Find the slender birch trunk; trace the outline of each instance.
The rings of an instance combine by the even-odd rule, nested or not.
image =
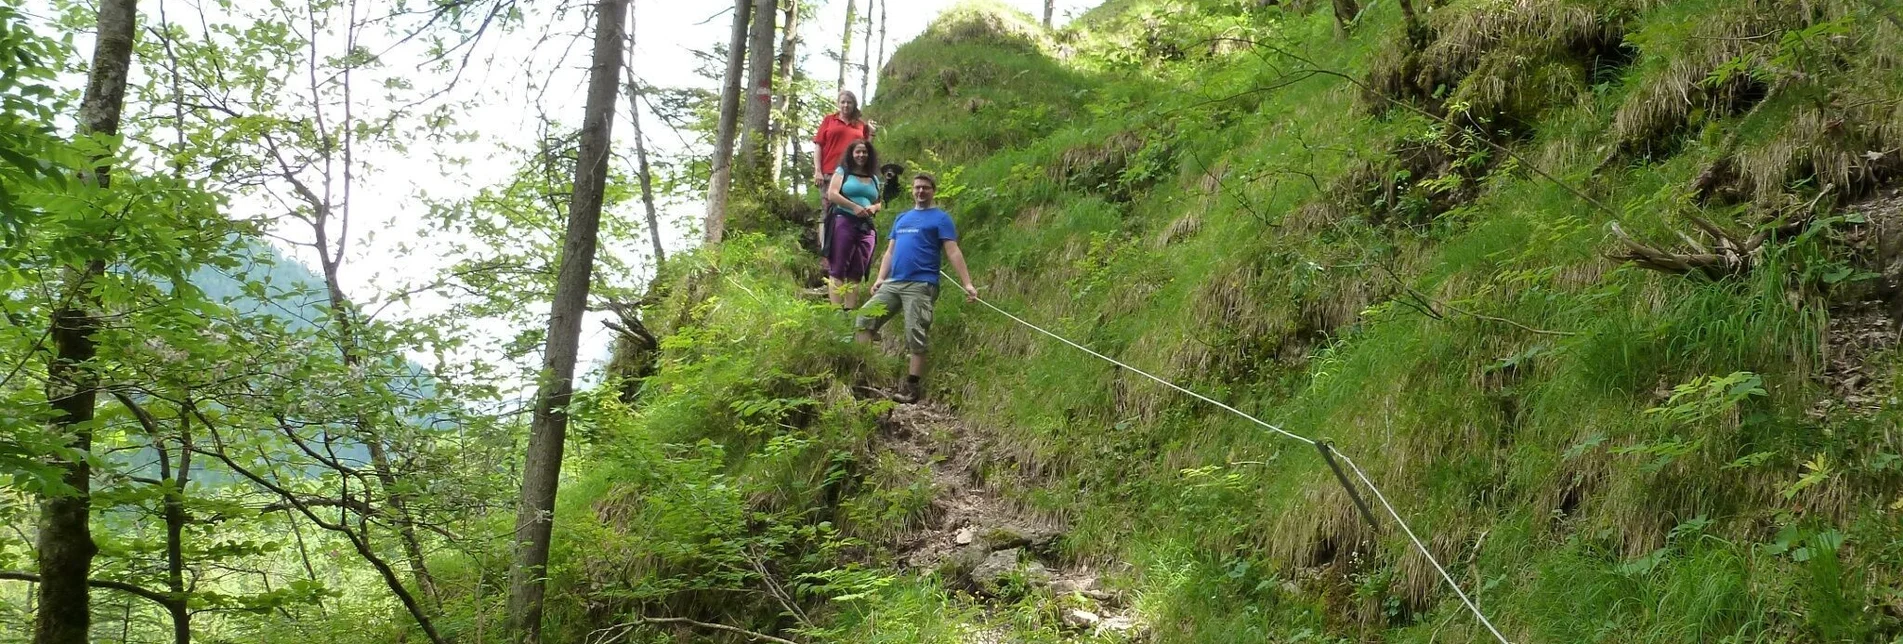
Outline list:
[[[870,77],[872,73],[870,56],[872,48],[871,44],[872,32],[871,24],[872,6],[878,0],[867,0],[867,14],[864,23],[864,31],[861,52],[861,87],[858,96],[862,105],[870,99]]]

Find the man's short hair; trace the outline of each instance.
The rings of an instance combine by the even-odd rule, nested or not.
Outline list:
[[[914,182],[922,180],[927,182],[935,190],[937,186],[935,177],[929,173],[921,172],[914,175],[913,180]]]

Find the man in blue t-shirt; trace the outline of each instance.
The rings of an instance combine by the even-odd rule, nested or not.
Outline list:
[[[908,373],[903,391],[894,399],[904,403],[918,402],[922,395],[921,377],[926,363],[927,335],[932,319],[934,302],[938,292],[941,253],[950,262],[962,283],[968,301],[976,301],[977,292],[958,244],[955,226],[947,212],[932,206],[937,183],[931,174],[920,173],[911,181],[915,208],[899,215],[894,222],[873,288],[874,294],[856,319],[857,337],[860,342],[870,343],[874,332],[901,309],[905,317],[905,343],[910,356]]]

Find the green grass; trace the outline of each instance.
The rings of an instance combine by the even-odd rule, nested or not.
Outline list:
[[[1331,439],[1371,474],[1463,586],[1514,641],[1684,642],[1885,641],[1903,634],[1903,549],[1895,516],[1899,412],[1815,417],[1830,297],[1814,276],[1848,260],[1828,235],[1777,244],[1751,276],[1719,282],[1654,274],[1605,260],[1611,221],[1645,239],[1668,240],[1689,211],[1736,223],[1736,210],[1692,204],[1684,186],[1721,152],[1711,131],[1697,132],[1672,155],[1600,165],[1615,113],[1681,51],[1643,35],[1634,62],[1535,109],[1515,103],[1517,118],[1534,118],[1514,148],[1618,211],[1611,215],[1489,152],[1467,199],[1447,210],[1388,216],[1336,182],[1400,147],[1459,143],[1438,123],[1395,111],[1377,117],[1357,90],[1327,76],[1257,93],[1292,64],[1261,49],[1211,46],[1239,38],[1273,43],[1361,77],[1401,38],[1394,7],[1378,3],[1349,38],[1337,38],[1325,9],[1301,14],[1236,2],[1132,0],[1110,3],[1054,35],[994,6],[959,9],[894,54],[875,113],[886,157],[937,172],[980,286],[995,305],[1302,434]],[[1396,529],[1363,527],[1315,452],[947,296],[934,326],[933,394],[997,435],[999,456],[1014,463],[1017,501],[1069,521],[1063,556],[1130,563],[1119,583],[1165,642],[1480,641],[1488,637]],[[743,507],[770,512],[774,526],[836,521],[848,536],[876,539],[917,518],[922,503],[904,467],[866,452],[870,413],[828,393],[862,361],[874,381],[896,378],[898,364],[843,344],[844,320],[792,300],[790,243],[767,239],[693,260],[705,288],[654,310],[689,322],[673,327],[656,395],[638,402],[624,426],[644,428],[601,441],[613,461],[626,443],[715,444],[720,466],[676,478],[733,480]],[[990,615],[926,579],[902,577],[852,601],[819,604],[827,632],[844,641],[958,642],[961,625],[986,623],[1030,642],[1057,638],[1046,603],[994,607]],[[1742,2],[1686,0],[1606,8],[1625,33],[1672,33]],[[823,399],[820,412],[765,430],[732,413],[734,400]],[[1748,117],[1711,116],[1705,127],[1778,133],[1792,112],[1774,105]],[[1763,393],[1737,396],[1675,387],[1726,375],[1760,383]],[[1434,12],[1446,26],[1494,5],[1456,0]],[[768,453],[774,435],[810,437],[806,456]],[[1408,288],[1440,303],[1438,320],[1402,303]],[[758,601],[726,617],[785,624]],[[816,546],[786,547],[782,555],[820,570]],[[642,510],[638,523],[690,525],[693,521]],[[674,535],[663,541],[704,552],[704,537]],[[599,502],[602,487],[583,487],[575,508]],[[825,453],[853,455],[841,479]],[[1870,359],[1896,370],[1895,350]],[[662,489],[682,483],[649,473]]]

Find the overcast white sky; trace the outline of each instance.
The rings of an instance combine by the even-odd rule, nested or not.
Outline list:
[[[425,207],[416,197],[424,192],[436,200],[466,196],[505,180],[521,159],[503,146],[532,147],[541,114],[576,127],[581,116],[590,44],[581,11],[557,12],[558,5],[580,6],[585,0],[520,3],[528,15],[523,26],[486,35],[451,98],[478,100],[477,107],[460,115],[461,123],[479,128],[478,140],[445,144],[415,143],[407,152],[370,154],[363,160],[371,170],[357,176],[351,249],[341,276],[351,297],[363,303],[437,273],[444,258],[397,252],[397,245],[436,244],[423,229]],[[636,29],[635,74],[656,87],[714,87],[716,82],[694,73],[701,63],[692,51],[708,51],[729,37],[732,0],[633,0]],[[839,46],[847,0],[801,0],[819,6],[819,19],[801,21],[801,65],[810,78],[833,79],[838,62],[822,53]],[[960,0],[902,0],[886,8],[885,55],[917,36],[942,12]],[[662,239],[669,252],[697,244],[703,203],[701,195],[673,195],[662,198]],[[448,78],[419,69],[422,54],[391,50],[376,73],[364,72],[359,83],[370,89],[387,76],[402,76],[418,87],[444,86]],[[220,3],[197,0],[149,0],[139,3],[143,21],[156,22],[158,12],[168,10],[175,24],[188,25],[199,11],[219,12]],[[582,372],[592,371],[606,360],[611,336],[597,318],[584,321]],[[597,283],[643,284],[649,271],[645,236],[638,243],[600,249],[635,262],[638,275],[596,275]],[[654,154],[677,154],[684,149],[683,140],[643,107],[643,129]],[[614,136],[618,154],[634,157],[626,102],[618,105]],[[262,198],[235,201],[233,215],[273,215],[279,206]],[[1059,25],[1102,0],[1056,0],[1056,21]],[[395,316],[441,309],[444,302],[424,296],[390,310]],[[1043,0],[982,0],[1041,16]],[[452,154],[473,160],[464,172],[452,172],[434,162],[438,154]],[[604,216],[627,221],[642,221],[638,203],[625,204]],[[383,0],[359,0],[364,16],[389,12]],[[376,113],[376,92],[365,91],[355,100],[364,113]],[[50,0],[25,0],[29,13],[51,16]],[[282,248],[291,256],[314,267],[314,253],[306,249]],[[79,55],[91,56],[90,33],[74,34]],[[341,43],[319,41],[326,56],[342,52]],[[308,230],[286,229],[286,238],[309,238]],[[848,90],[859,88],[858,72],[848,72]],[[547,85],[542,91],[529,91],[530,82]],[[414,359],[428,365],[434,358],[417,354]],[[240,8],[265,0],[238,0]],[[863,14],[868,0],[854,0]],[[856,65],[862,56],[855,50],[850,59]],[[876,87],[866,101],[876,104]],[[68,80],[83,86],[83,77]],[[800,127],[810,137],[810,124]]]
[[[714,86],[713,82],[694,73],[700,63],[692,53],[725,42],[730,30],[731,2],[712,0],[697,2],[635,0],[635,73],[646,82],[658,87]],[[523,85],[523,61],[542,34],[538,28],[524,28],[487,44],[495,58],[475,77],[480,85],[504,89],[495,93],[477,117],[493,139],[470,144],[478,148],[506,142],[524,146],[532,141],[537,109],[523,91],[505,91]],[[820,52],[838,47],[843,26],[846,0],[819,0],[819,18],[800,24],[803,43],[802,66],[810,78],[830,79],[836,76],[836,61]],[[945,9],[960,3],[956,0],[901,0],[886,9],[885,55],[917,36]],[[541,111],[572,123],[579,121],[587,61],[587,41],[578,42],[565,65],[565,80],[550,85],[572,87],[567,93],[551,90],[539,97]],[[663,241],[670,252],[697,244],[699,221],[705,209],[698,195],[679,195],[662,203]],[[396,171],[378,178],[373,190],[403,204],[402,196],[423,188],[438,196],[455,192],[443,189],[443,177],[427,164],[379,163]],[[416,265],[395,266],[378,260],[389,255],[367,244],[353,277],[352,291],[369,294],[388,287],[393,275],[416,274]],[[584,371],[605,362],[611,334],[594,318],[584,323]],[[681,150],[681,140],[644,107],[643,128],[650,145],[663,154]],[[515,160],[505,155],[473,168],[468,191],[505,177]],[[616,147],[632,159],[632,133],[622,104],[615,128]],[[1055,22],[1061,25],[1071,16],[1097,4],[1100,0],[1058,0]],[[1041,15],[1043,0],[992,0],[1034,15]],[[389,229],[394,233],[416,217],[398,208]],[[609,216],[639,218],[634,203]],[[640,249],[602,249],[629,257],[646,257]],[[645,265],[640,276],[597,276],[597,280],[645,279]],[[858,90],[857,72],[849,72],[848,89]],[[866,0],[855,0],[860,12],[866,12]],[[561,25],[572,33],[579,25]],[[876,87],[867,102],[876,102]],[[560,50],[559,46],[544,44],[542,48]],[[861,57],[856,51],[850,58],[856,63]]]
[[[694,73],[701,63],[692,53],[696,49],[706,51],[728,39],[732,2],[709,0],[694,2],[634,0],[636,31],[635,73],[646,82],[659,87],[703,87],[714,90],[713,82]],[[846,0],[818,0],[819,18],[801,23],[803,69],[811,78],[830,79],[836,76],[836,62],[821,52],[836,49],[843,28]],[[537,110],[521,92],[499,92],[477,118],[502,127],[484,129],[495,137],[475,145],[484,146],[500,141],[521,145],[530,142]],[[945,9],[959,3],[955,0],[903,0],[887,9],[885,52],[888,58],[897,47],[917,36]],[[504,88],[521,86],[523,64],[510,61],[511,55],[524,57],[541,33],[533,27],[508,34],[491,43],[496,59],[477,77],[481,85]],[[539,97],[541,110],[562,119],[578,123],[585,80],[587,42],[580,42],[565,66],[568,92],[551,91]],[[662,153],[678,153],[682,147],[679,139],[655,115],[643,109],[643,125],[649,144]],[[675,203],[668,207],[670,224],[699,219],[702,203],[696,198],[690,203]],[[628,104],[618,106],[623,116],[616,124],[617,147],[631,157],[632,133],[625,116]],[[1058,0],[1057,23],[1096,4],[1098,0]],[[1042,0],[989,0],[1036,15],[1042,12]],[[690,243],[690,231],[681,225],[664,236],[670,250]],[[497,159],[490,166],[499,180],[509,169],[509,159]],[[421,187],[430,186],[428,168],[412,168]],[[848,89],[859,90],[858,72],[848,72]],[[867,0],[854,0],[863,14]],[[876,86],[871,97],[862,97],[869,103],[876,102]],[[850,56],[855,65],[861,57],[856,51]]]

